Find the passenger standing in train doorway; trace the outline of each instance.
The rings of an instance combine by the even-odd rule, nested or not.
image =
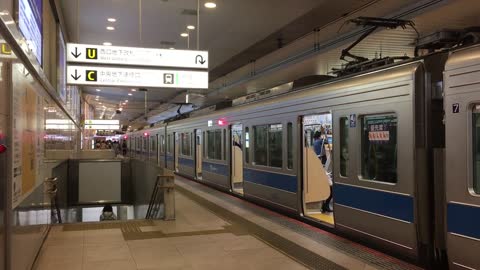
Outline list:
[[[332,212],[330,207],[330,203],[332,199],[332,187],[333,183],[332,178],[332,153],[328,159],[325,146],[326,142],[328,145],[327,137],[322,137],[322,132],[316,131],[314,134],[314,150],[317,156],[321,161],[324,167],[327,174],[329,180],[330,192],[330,196],[323,202],[322,207],[322,212]]]
[[[321,161],[324,167],[327,161],[327,157],[325,147],[325,142],[326,138],[322,138],[321,133],[320,131],[316,131],[314,134],[314,145],[313,143],[314,150],[317,156]]]

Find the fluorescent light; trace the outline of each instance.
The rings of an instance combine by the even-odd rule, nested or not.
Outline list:
[[[183,37],[187,37],[190,35],[187,33],[181,33],[181,36]]]
[[[102,103],[100,102],[97,104],[102,105]]]
[[[168,49],[173,50],[176,49],[172,47]]]
[[[103,45],[107,46],[111,46],[113,44],[110,42],[104,42]]]
[[[194,28],[196,27],[192,25],[188,25],[187,28],[187,29],[192,30],[196,29]]]
[[[111,26],[107,26],[106,29],[111,31],[115,30],[115,27]]]
[[[126,103],[122,103],[122,105],[126,105]]]
[[[216,6],[216,3],[212,2],[206,2],[204,6],[207,8],[216,8],[217,4]]]
[[[116,19],[114,18],[108,18],[107,20],[110,22],[116,22]]]
[[[128,93],[129,97],[130,96],[134,95],[132,93]]]
[[[98,92],[102,91],[100,89],[96,89],[97,93]]]
[[[125,100],[125,102],[130,102],[127,100]]]
[[[131,91],[136,92],[134,91],[138,91],[135,89],[131,89]]]

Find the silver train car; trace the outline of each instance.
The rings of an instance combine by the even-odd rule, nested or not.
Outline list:
[[[430,268],[439,269],[448,265],[450,269],[480,269],[480,216],[480,53],[480,46],[472,46],[450,52],[442,52],[356,75],[329,81],[276,97],[222,110],[206,115],[170,122],[161,126],[128,134],[128,145],[131,157],[140,158],[154,162],[179,174],[319,225],[367,244]],[[317,132],[321,133],[328,160],[324,167],[314,151],[314,136]],[[332,193],[333,214],[322,210],[322,204]]]

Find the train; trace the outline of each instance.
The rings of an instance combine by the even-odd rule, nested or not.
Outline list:
[[[480,138],[480,45],[469,46],[436,52],[343,77],[335,78],[273,97],[158,125],[125,134],[130,157],[146,159],[183,176],[293,216],[429,268],[480,269]],[[322,211],[321,204],[331,193],[325,170],[312,147],[316,132],[322,133],[332,170],[333,213]]]

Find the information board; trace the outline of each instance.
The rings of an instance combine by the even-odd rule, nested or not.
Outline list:
[[[173,88],[208,89],[208,71],[202,71],[169,70],[149,69],[119,68],[96,66],[67,66],[67,83],[71,85],[84,85],[107,86],[120,86],[143,87]]]
[[[126,47],[91,45],[85,44],[67,43],[67,61],[74,63],[108,64],[121,65],[151,66],[162,67],[197,68],[204,69],[208,68],[208,51],[180,50],[158,49],[148,48]]]
[[[43,9],[42,0],[18,0],[18,21],[19,27],[21,32],[25,38],[29,47],[30,48],[40,64],[42,64],[42,47],[43,37],[42,32]]]

